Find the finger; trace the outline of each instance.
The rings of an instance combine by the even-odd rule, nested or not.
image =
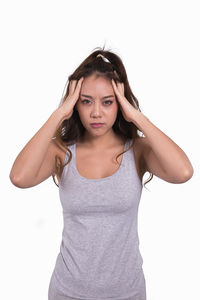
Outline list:
[[[111,81],[114,89],[116,90],[117,88],[115,81],[112,79]]]
[[[82,77],[78,80],[71,80],[70,85],[70,93],[73,94],[75,94],[73,93],[77,90],[76,89],[78,85],[78,89],[83,80],[83,77]]]
[[[78,81],[75,89],[75,93],[79,93],[82,85],[82,83],[84,79],[84,77],[81,77]]]
[[[117,96],[118,95],[119,97],[120,94],[117,86],[113,79],[112,78],[112,82],[114,90]]]
[[[81,87],[81,85],[84,79],[83,75],[79,80],[78,83]]]
[[[118,88],[120,92],[121,95],[124,95],[124,90],[123,83],[119,83],[119,87]]]
[[[122,83],[122,90],[124,96],[124,83]]]
[[[115,69],[114,72],[115,76],[119,79],[119,76],[117,72],[116,71]]]
[[[118,90],[121,96],[124,96],[124,86],[123,82],[119,82],[121,83],[117,83]]]
[[[75,88],[76,80],[71,80],[69,86],[69,93],[72,94],[74,93]]]

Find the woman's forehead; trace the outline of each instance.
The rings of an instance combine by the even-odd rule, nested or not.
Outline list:
[[[82,94],[83,93],[88,93],[98,91],[100,92],[101,91],[105,93],[108,92],[113,92],[113,88],[112,85],[111,80],[106,79],[101,77],[97,78],[87,78],[83,81],[81,89]]]

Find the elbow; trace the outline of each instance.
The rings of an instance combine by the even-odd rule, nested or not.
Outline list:
[[[183,173],[184,174],[181,182],[182,183],[186,182],[191,179],[194,173],[194,169],[193,168],[191,164],[191,166],[188,170],[187,168]]]
[[[14,176],[11,174],[9,176],[11,183],[15,186],[19,188],[24,188],[23,183],[22,185],[22,181],[20,177]]]

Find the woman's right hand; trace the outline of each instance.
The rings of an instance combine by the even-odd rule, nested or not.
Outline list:
[[[79,98],[80,91],[82,83],[84,79],[84,77],[81,77],[78,81],[76,80],[71,80],[69,84],[69,93],[66,99],[58,109],[61,111],[64,116],[63,119],[68,119],[72,116],[74,107],[76,103]],[[76,84],[77,81],[77,86]]]

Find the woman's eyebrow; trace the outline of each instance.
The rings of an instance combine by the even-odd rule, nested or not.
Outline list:
[[[80,95],[88,98],[93,99],[93,97],[89,95],[82,94]],[[114,97],[114,95],[109,95],[104,97],[101,99],[105,99],[109,98]]]

